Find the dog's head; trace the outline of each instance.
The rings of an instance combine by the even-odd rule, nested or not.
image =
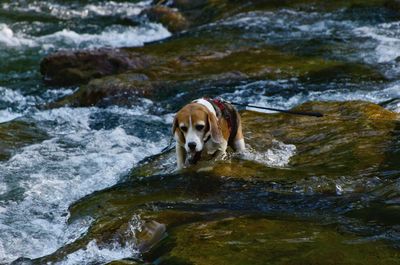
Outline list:
[[[195,163],[197,159],[196,159],[201,153],[204,147],[205,141],[210,137],[213,142],[218,143],[222,142],[222,134],[216,116],[212,113],[204,106],[198,103],[191,103],[182,108],[176,115],[173,124],[173,133],[178,144],[184,147],[188,156],[189,162]]]

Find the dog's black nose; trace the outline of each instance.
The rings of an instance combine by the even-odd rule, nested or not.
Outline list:
[[[189,149],[193,151],[194,151],[196,147],[196,143],[194,142],[189,142],[188,145]]]

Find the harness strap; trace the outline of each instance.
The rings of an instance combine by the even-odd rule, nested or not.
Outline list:
[[[233,142],[234,139],[237,133],[239,121],[236,109],[230,104],[229,103],[217,98],[213,99],[205,98],[214,108],[216,112],[218,120],[222,117],[227,121],[229,132],[230,134],[228,140],[228,144],[232,146]]]

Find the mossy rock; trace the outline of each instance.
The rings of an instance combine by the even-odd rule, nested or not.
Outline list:
[[[16,152],[18,148],[35,143],[42,141],[48,138],[47,134],[43,131],[36,127],[34,124],[25,122],[20,120],[16,120],[0,124],[0,160],[5,160],[9,158]]]
[[[122,260],[119,260],[110,262],[105,265],[144,265],[148,264],[149,265],[148,263],[145,263],[138,261],[126,259]]]
[[[370,172],[371,177],[389,158],[388,148],[398,139],[394,135],[399,125],[399,118],[398,114],[385,109],[376,104],[359,101],[350,101],[346,102],[310,102],[299,106],[295,110],[310,112],[319,112],[325,114],[323,118],[283,114],[269,114],[250,111],[241,112],[245,140],[250,153],[248,158],[233,157],[225,161],[209,162],[203,162],[190,170],[205,170],[211,175],[250,179],[259,179],[272,181],[296,181],[315,176],[322,176],[333,179],[345,176],[347,178],[357,178],[362,173]],[[174,166],[174,153],[172,152],[156,156],[141,163],[132,170],[131,177],[148,176],[162,172],[172,173]],[[268,159],[268,151],[274,148],[274,140],[289,145],[294,145],[296,149],[288,164],[280,167],[262,160]],[[335,192],[334,184],[321,190]]]
[[[248,131],[247,135],[258,135],[268,132],[275,138],[287,144],[296,144],[297,152],[291,161],[290,166],[300,169],[323,168],[324,174],[329,174],[329,172],[356,176],[359,172],[368,168],[378,166],[385,158],[385,150],[393,141],[392,133],[398,121],[398,114],[387,110],[375,104],[361,101],[349,101],[345,102],[310,102],[299,106],[296,110],[324,113],[324,117],[318,118],[280,114],[268,115],[257,113],[247,112],[242,115],[244,126]],[[259,137],[253,145],[260,142]],[[248,144],[252,145],[251,137]]]
[[[227,89],[217,92],[225,93],[234,88],[232,84],[262,80],[298,79],[302,82],[312,82],[320,84],[328,84],[332,82],[377,82],[386,80],[384,75],[367,64],[335,59],[325,55],[305,54],[292,49],[266,44],[263,38],[242,38],[247,29],[238,27],[228,28],[221,25],[214,25],[212,30],[205,28],[194,29],[161,41],[147,44],[143,47],[123,48],[116,50],[103,49],[91,51],[67,52],[63,51],[46,57],[41,64],[41,71],[48,83],[61,85],[70,84],[81,84],[80,90],[49,107],[56,107],[62,105],[79,106],[116,104],[121,105],[131,104],[138,97],[146,97],[156,101],[161,101],[173,98],[177,93],[186,93],[194,97],[200,89],[216,87],[223,87]]]
[[[264,0],[242,1],[212,0],[198,0],[194,1],[182,0],[176,0],[172,2],[172,7],[176,7],[191,23],[191,24],[196,26],[220,20],[239,13],[257,10],[265,10],[272,11],[283,8],[288,9],[311,11],[327,12],[341,9],[368,8],[380,8],[382,7],[397,11],[399,5],[397,0],[369,0],[365,1],[361,0],[345,0],[331,1],[309,0]],[[154,1],[158,4],[170,3],[167,1]]]
[[[188,93],[194,97],[199,89],[211,85],[221,87],[232,87],[231,83],[253,80],[271,80],[296,78],[308,82],[322,82],[326,83],[345,80],[349,82],[369,81],[373,82],[385,80],[384,76],[377,71],[365,65],[324,59],[317,57],[302,57],[280,51],[274,47],[264,46],[256,48],[251,46],[229,47],[222,42],[213,40],[216,37],[204,36],[200,39],[189,36],[177,39],[133,49],[126,53],[143,54],[147,58],[151,58],[145,68],[138,65],[136,69],[120,74],[93,79],[89,84],[83,86],[76,92],[52,105],[57,106],[61,105],[82,106],[97,105],[105,102],[109,104],[126,105],[132,104],[137,97],[146,97],[156,101],[165,100],[183,92]],[[228,37],[225,42],[231,42]]]
[[[173,33],[179,32],[188,28],[189,24],[188,20],[178,11],[174,9],[164,6],[156,5],[142,11],[141,15],[147,16],[149,20],[160,23],[167,27],[168,30]]]
[[[398,222],[384,222],[373,214],[377,207],[361,207],[360,199],[366,192],[380,196],[394,191],[378,190],[368,184],[368,177],[375,177],[390,155],[391,146],[398,144],[397,131],[399,127],[399,115],[372,103],[355,101],[351,102],[309,102],[300,106],[295,110],[321,112],[325,114],[323,118],[295,116],[284,114],[269,114],[247,111],[241,112],[246,140],[253,153],[264,153],[272,146],[275,139],[284,143],[296,145],[296,153],[285,167],[274,167],[260,161],[233,157],[227,161],[209,162],[175,173],[174,151],[151,157],[139,164],[120,184],[102,191],[96,192],[80,200],[70,207],[70,223],[89,216],[94,219],[87,233],[79,239],[45,258],[41,261],[54,261],[85,246],[93,240],[104,246],[115,243],[139,246],[144,252],[151,251],[143,256],[150,261],[161,257],[162,265],[177,262],[184,264],[211,264],[209,262],[232,262],[209,254],[212,260],[203,260],[198,256],[189,254],[197,248],[202,251],[214,247],[217,241],[208,242],[207,236],[202,243],[195,235],[203,234],[202,227],[221,227],[220,222],[224,223],[223,218],[254,212],[280,218],[293,215],[319,219],[323,217],[331,223],[343,222],[347,226],[346,216],[366,223],[372,221],[394,226]],[[238,262],[247,259],[252,262],[262,249],[272,250],[273,245],[265,240],[257,241],[257,234],[243,232],[240,227],[257,227],[268,231],[275,227],[275,235],[267,234],[270,238],[286,235],[282,227],[293,227],[287,230],[295,235],[298,228],[310,227],[306,234],[316,230],[318,235],[313,242],[285,242],[288,246],[279,245],[276,256],[264,256],[273,264],[291,264],[295,259],[302,262],[311,261],[318,265],[335,251],[341,255],[332,261],[338,264],[357,264],[357,251],[371,253],[390,265],[392,250],[382,244],[359,242],[356,236],[340,235],[333,230],[310,223],[272,221],[264,218],[248,221],[245,217],[243,223],[229,220],[233,227],[238,227],[239,235],[254,239],[254,247],[241,249],[242,245],[225,244],[218,241],[227,253],[234,248],[239,254],[250,253],[235,258]],[[127,232],[137,216],[151,227],[165,227],[169,236],[159,247],[153,248],[163,237],[162,229],[153,229],[154,233],[146,233],[139,239]],[[379,206],[387,220],[394,220],[398,214],[398,206]],[[342,185],[343,176],[349,183],[351,195],[341,197],[336,185]],[[197,232],[190,235],[195,238],[193,246],[186,244],[189,230]],[[286,248],[293,252],[295,258],[285,259],[288,254]],[[228,234],[225,242],[236,241]],[[217,230],[211,238],[219,238]],[[347,245],[346,241],[358,243]],[[331,240],[334,247],[328,247]],[[258,222],[265,228],[258,227]]]
[[[121,73],[133,69],[140,69],[144,67],[148,64],[150,59],[141,54],[137,54],[132,52],[128,53],[121,49],[103,49],[76,51],[63,51],[57,52],[46,57],[40,62],[40,71],[43,76],[44,82],[48,84],[66,86],[86,83],[92,79],[104,76]]]
[[[145,97],[150,98],[154,96],[154,90],[155,92],[154,84],[150,81],[146,75],[133,73],[124,73],[122,74],[112,75],[101,78],[92,79],[88,84],[81,86],[79,90],[73,94],[69,95],[47,105],[46,108],[52,108],[64,106],[78,106],[80,107],[98,105],[96,106],[109,105],[114,105],[131,106],[137,104],[138,99]]]
[[[311,222],[273,220],[264,218],[241,217],[205,222],[199,222],[177,227],[170,230],[167,244],[173,245],[171,250],[163,256],[157,259],[157,264],[190,264],[194,265],[211,264],[238,264],[242,265],[249,264],[316,264],[326,265],[331,264],[400,264],[400,257],[398,251],[387,246],[382,242],[368,242],[359,241],[356,236],[341,234],[333,227],[322,226]]]

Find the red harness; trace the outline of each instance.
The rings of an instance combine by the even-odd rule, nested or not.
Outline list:
[[[217,106],[220,111],[221,116],[225,118],[227,122],[229,131],[231,134],[232,128],[232,121],[231,116],[228,109],[225,106],[224,102],[221,100],[217,98],[213,98],[215,99],[205,99],[207,100],[215,106]],[[219,119],[218,115],[217,116]]]
[[[216,113],[217,119],[220,119],[222,116],[227,122],[229,132],[228,145],[232,146],[234,140],[236,136],[238,128],[240,121],[237,111],[232,105],[222,99],[216,98],[213,99],[209,98],[203,98],[203,99],[208,101],[213,107]]]

